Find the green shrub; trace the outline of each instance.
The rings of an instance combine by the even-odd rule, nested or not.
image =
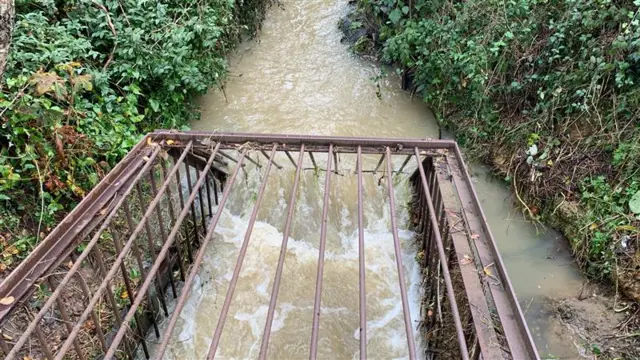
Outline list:
[[[533,217],[540,217],[536,208],[553,208],[562,201],[574,201],[580,203],[586,224],[572,241],[590,275],[602,277],[610,272],[620,240],[630,235],[640,247],[640,218],[631,213],[628,205],[640,182],[640,121],[637,114],[640,104],[640,1],[582,0],[549,1],[545,0],[470,1],[425,0],[359,0],[358,9],[378,22],[380,43],[384,60],[394,63],[411,75],[415,89],[440,118],[441,124],[454,130],[459,141],[478,156],[488,159],[501,159],[498,165],[525,195]],[[589,223],[598,222],[598,230],[590,228]]]
[[[33,241],[50,227],[94,186],[100,179],[145,133],[158,128],[185,128],[198,114],[191,100],[221,82],[227,70],[225,55],[237,42],[244,29],[255,34],[269,1],[265,0],[238,2],[231,0],[182,1],[172,0],[17,0],[16,5],[16,22],[9,61],[4,76],[0,103],[0,236]],[[17,222],[27,232],[15,231]]]

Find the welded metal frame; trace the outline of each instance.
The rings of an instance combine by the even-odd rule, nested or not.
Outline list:
[[[309,359],[315,359],[317,355],[322,303],[323,273],[331,176],[347,170],[339,167],[338,153],[355,154],[358,189],[358,212],[360,359],[367,358],[365,263],[364,251],[366,244],[363,226],[363,172],[377,173],[385,161],[384,177],[391,180],[395,174],[401,174],[413,158],[416,164],[413,181],[419,195],[420,222],[417,232],[434,240],[438,263],[437,281],[444,284],[461,358],[499,354],[517,359],[538,359],[537,353],[503,263],[456,143],[445,140],[393,139],[197,132],[157,131],[146,136],[0,286],[0,298],[13,297],[18,301],[0,307],[0,325],[6,322],[29,297],[35,285],[47,279],[66,258],[73,257],[72,264],[44,304],[16,340],[9,344],[0,336],[0,352],[10,359],[16,358],[32,335],[37,337],[46,359],[62,359],[72,346],[80,359],[85,357],[78,343],[78,334],[92,316],[96,336],[107,360],[121,353],[132,359],[136,345],[140,342],[146,357],[162,358],[189,295],[189,291],[177,291],[174,268],[184,283],[181,289],[190,289],[198,272],[234,183],[246,160],[260,168],[263,175],[251,216],[207,355],[208,360],[215,357],[263,195],[272,166],[279,170],[289,165],[274,162],[277,152],[284,153],[296,171],[289,200],[282,243],[271,294],[259,357],[267,359],[271,330],[300,178],[307,155],[316,171],[326,171]],[[490,331],[473,317],[472,337],[460,318],[459,305],[450,272],[452,250],[458,267],[463,255],[456,246],[463,239],[451,240],[448,225],[442,215],[445,202],[434,184],[434,174],[426,174],[424,165],[435,158],[446,160],[456,172],[451,176],[461,201],[460,211],[466,224],[467,242],[479,244],[476,279],[467,270],[462,293],[464,307],[484,300],[497,310],[500,328],[505,330],[505,352],[492,351],[488,343],[475,346],[477,342],[492,342],[489,338],[477,335],[478,331]],[[60,297],[65,287],[87,263],[90,256],[97,260],[101,283],[96,289],[82,288],[88,301],[81,316],[71,319]],[[393,181],[386,181],[392,232],[409,358],[418,358],[407,297],[398,230]],[[121,209],[125,211],[130,234],[124,245],[113,235],[115,261],[107,262],[102,255],[99,242]],[[64,343],[54,351],[48,347],[40,325],[43,317],[58,307],[68,333]],[[113,309],[115,333],[107,337],[95,312],[96,306],[105,297]],[[490,263],[496,268],[500,283],[489,287],[488,295],[475,283],[482,281],[481,268]],[[129,295],[128,305],[119,306],[109,283],[121,275]],[[142,274],[136,287],[129,277],[125,258],[133,255]],[[153,263],[149,269],[142,265],[139,238],[144,235]],[[143,333],[152,327],[160,342],[154,354],[150,354]],[[129,203],[134,187],[143,213],[138,221],[132,218]],[[374,170],[363,170],[362,158],[364,154],[376,154],[381,156]],[[172,313],[168,312],[164,297],[168,285],[177,303]],[[161,334],[156,323],[162,312],[169,320],[166,330]],[[316,160],[318,153],[327,155],[326,169],[320,169]],[[183,194],[181,167],[186,167],[188,194]],[[90,240],[79,255],[73,249],[88,236]],[[150,228],[150,220],[160,224],[158,237]],[[396,171],[391,160],[401,156],[402,164]],[[226,159],[234,164],[232,173],[225,169]],[[142,195],[145,190],[152,199],[147,205]],[[143,309],[151,315],[145,320],[138,309]],[[251,156],[267,158],[266,166]],[[192,181],[190,168],[195,168],[195,185]],[[173,165],[167,170],[167,158],[173,158]],[[149,186],[144,190],[140,182],[145,178]],[[162,212],[163,201],[169,214],[165,217]],[[164,180],[159,188],[154,176]],[[299,154],[296,162],[291,152]],[[446,245],[453,242],[455,249]]]

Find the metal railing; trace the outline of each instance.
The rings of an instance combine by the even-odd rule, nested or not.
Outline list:
[[[421,332],[426,344],[426,358],[436,358],[435,344],[444,344],[447,334],[455,334],[455,351],[462,358],[501,358],[534,359],[538,357],[510,282],[456,144],[452,141],[434,140],[388,139],[192,132],[157,131],[144,138],[60,224],[0,286],[0,298],[14,298],[13,302],[0,306],[0,354],[12,359],[35,353],[50,360],[71,357],[83,359],[96,356],[133,358],[140,347],[147,358],[163,358],[194,281],[240,171],[249,162],[260,168],[262,179],[206,357],[212,360],[216,355],[270,172],[279,170],[289,165],[276,162],[276,155],[283,152],[295,170],[288,204],[280,255],[276,266],[259,356],[266,359],[301,174],[304,170],[324,171],[324,190],[309,358],[316,359],[322,310],[323,275],[331,178],[337,173],[357,175],[359,273],[360,359],[367,358],[367,317],[364,250],[366,246],[363,224],[363,173],[378,172],[384,162],[384,179],[400,176],[414,160],[416,168],[411,177],[415,195],[414,207],[416,238],[424,249],[425,285],[425,302]],[[417,350],[405,283],[396,212],[394,182],[386,181],[392,232],[409,359],[423,357]],[[337,154],[353,154],[356,158],[355,169],[340,168]],[[153,331],[160,341],[154,352],[150,352],[145,340],[146,331]],[[380,157],[374,169],[363,169],[364,155]],[[168,290],[175,300],[174,310],[169,311],[165,298]],[[321,170],[316,159],[319,155],[326,157],[326,168]],[[488,281],[486,267],[493,267],[495,282]],[[161,333],[157,322],[163,316],[169,319]],[[395,170],[392,159],[402,157],[402,165]],[[265,166],[256,159],[261,156],[268,160]],[[81,296],[70,296],[79,288]],[[309,159],[313,167],[304,167]]]

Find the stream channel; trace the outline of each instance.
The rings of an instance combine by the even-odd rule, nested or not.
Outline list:
[[[438,138],[438,126],[431,112],[419,98],[414,98],[400,88],[400,79],[389,69],[382,75],[380,65],[360,60],[348,51],[337,25],[350,9],[346,0],[287,0],[271,7],[257,39],[244,42],[230,58],[230,71],[224,94],[216,88],[201,99],[202,119],[192,124],[194,130],[238,132],[411,138]],[[508,186],[482,166],[472,165],[475,185],[540,354],[564,354],[570,358],[580,358],[569,339],[559,339],[549,331],[550,314],[544,310],[545,299],[570,296],[579,293],[583,281],[571,258],[564,239],[555,231],[538,227],[525,220],[516,206]],[[217,355],[221,358],[257,358],[281,241],[293,170],[271,173]],[[344,359],[358,357],[358,250],[356,181],[354,176],[335,176],[332,184],[318,358]],[[269,349],[269,356],[276,359],[307,358],[309,349],[324,177],[307,170],[302,177]],[[207,251],[203,265],[165,356],[176,358],[204,358],[253,206],[260,178],[255,171],[236,185],[218,226],[216,239]],[[406,358],[407,353],[392,239],[389,229],[388,202],[384,186],[379,186],[374,174],[365,175],[365,231],[367,267],[368,353],[376,358]],[[408,223],[406,204],[410,197],[407,181],[396,186],[400,233],[412,318],[419,320],[420,276]],[[369,166],[375,166],[376,159],[369,159]]]

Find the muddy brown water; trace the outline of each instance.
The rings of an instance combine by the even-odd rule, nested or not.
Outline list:
[[[340,41],[342,36],[337,27],[338,20],[348,12],[347,1],[310,0],[300,1],[288,0],[270,9],[258,39],[245,42],[230,59],[230,72],[225,93],[214,90],[200,100],[203,112],[202,120],[191,124],[194,130],[388,137],[438,138],[438,127],[433,115],[423,103],[401,90],[398,77],[376,65],[355,58]],[[573,296],[580,291],[582,280],[560,235],[556,232],[532,226],[514,206],[512,195],[504,183],[492,177],[484,166],[473,166],[475,185],[541,355],[559,353],[578,358],[580,353],[571,351],[573,344],[553,337],[548,314],[539,307],[544,298]],[[247,254],[218,354],[219,358],[255,358],[259,350],[280,243],[293,169],[272,172]],[[358,265],[355,178],[335,176],[332,182],[328,242],[320,336],[319,357],[340,359],[358,357]],[[307,358],[309,349],[323,184],[324,178],[307,171],[302,179],[269,350],[271,358]],[[202,358],[206,353],[255,198],[260,176],[250,170],[245,179],[233,188],[233,195],[218,226],[216,241],[209,249],[187,305],[183,311],[166,356],[176,358]],[[407,358],[406,344],[385,192],[373,174],[365,177],[365,213],[367,270],[368,353],[377,358]],[[420,271],[414,259],[416,253],[411,243],[412,233],[407,228],[406,203],[410,196],[406,182],[399,182],[396,193],[406,276],[413,320],[419,320]],[[375,166],[376,159],[367,159],[368,166]],[[342,164],[353,164],[352,159],[344,158]]]

